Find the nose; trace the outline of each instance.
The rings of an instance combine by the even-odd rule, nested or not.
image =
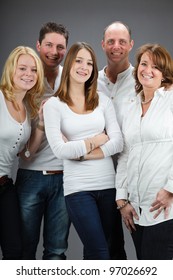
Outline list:
[[[26,75],[30,76],[31,75],[33,74],[32,69],[28,68],[26,70]]]
[[[147,65],[145,69],[145,72],[150,73],[152,72],[152,67],[149,65]]]
[[[113,48],[118,49],[120,46],[119,42],[117,41],[115,41],[113,47]]]
[[[81,69],[83,70],[87,69],[87,63],[83,62],[81,65]]]
[[[58,50],[56,46],[52,46],[51,51],[51,53],[57,55],[58,54]]]

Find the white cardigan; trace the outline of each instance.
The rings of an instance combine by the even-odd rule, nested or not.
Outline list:
[[[56,157],[64,160],[64,194],[67,195],[78,191],[97,190],[115,188],[115,173],[112,160],[111,155],[122,151],[123,147],[123,141],[121,132],[116,119],[115,110],[111,100],[105,95],[100,93],[99,98],[99,106],[92,112],[88,114],[77,114],[72,111],[66,103],[62,102],[57,97],[51,97],[45,104],[43,109],[44,113],[45,127],[47,138],[51,148]],[[75,159],[86,154],[86,147],[84,141],[84,139],[90,138],[103,132],[105,129],[110,139],[105,145],[104,144],[101,148],[104,154],[105,158],[97,160],[89,160],[82,162],[76,161]],[[62,132],[69,141],[65,143],[62,138]]]
[[[165,92],[164,88],[160,88],[155,93],[154,97],[148,110],[144,117],[141,117],[142,113],[141,102],[141,97],[139,94],[136,98],[136,102],[133,103],[133,107],[129,110],[127,118],[124,120],[122,130],[125,144],[124,149],[119,158],[118,163],[116,182],[117,194],[116,199],[128,199],[135,209],[139,216],[139,221],[135,220],[135,223],[146,226],[156,224],[165,221],[164,214],[164,210],[155,220],[153,217],[155,212],[149,212],[152,202],[156,199],[156,195],[161,188],[163,188],[173,193],[173,89]],[[168,219],[173,219],[173,207],[171,207]],[[140,206],[142,212],[138,211]]]

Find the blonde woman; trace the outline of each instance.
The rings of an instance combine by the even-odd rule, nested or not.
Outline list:
[[[21,235],[19,209],[16,190],[12,178],[12,168],[17,158],[17,156],[24,148],[25,155],[29,156],[28,140],[30,136],[31,129],[30,124],[30,119],[34,117],[38,114],[39,104],[39,100],[43,92],[43,80],[44,78],[42,64],[39,58],[34,50],[28,47],[22,46],[17,46],[10,54],[5,63],[0,84],[0,128],[1,132],[0,137],[0,244],[4,261],[5,260],[22,259]]]

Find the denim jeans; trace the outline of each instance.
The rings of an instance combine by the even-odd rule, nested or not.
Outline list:
[[[20,205],[22,221],[23,250],[23,259],[36,259],[36,252],[40,236],[41,223],[43,218],[43,245],[44,249],[43,254],[43,259],[51,259],[55,260],[62,259],[66,259],[65,253],[68,245],[67,241],[69,233],[70,222],[66,208],[63,190],[63,174],[43,175],[42,171],[40,171],[19,169],[17,174],[16,183]]]
[[[173,258],[173,219],[154,225],[150,226],[145,226],[135,225],[137,231],[133,231],[132,234],[133,241],[136,249],[137,259],[142,260],[172,260]]]
[[[22,259],[22,250],[21,229],[21,225],[19,208],[17,194],[16,189],[13,184],[11,179],[11,182],[9,181],[7,188],[0,196],[0,244],[2,251],[2,256],[3,260],[17,260]]]
[[[123,233],[120,214],[116,208],[115,199],[115,189],[107,189],[109,190],[90,191],[86,191],[70,194],[65,197],[67,208],[70,218],[84,246],[84,259],[91,259],[95,260],[108,259],[125,259],[126,255],[124,249],[124,244]]]

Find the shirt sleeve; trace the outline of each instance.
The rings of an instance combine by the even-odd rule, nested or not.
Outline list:
[[[129,150],[128,152],[128,148],[124,143],[124,148],[122,152],[120,154],[118,160],[117,170],[116,175],[116,200],[123,199],[127,199],[128,197],[128,192],[127,187],[128,189],[127,180],[127,165]]]
[[[123,140],[121,131],[117,121],[116,114],[114,106],[112,102],[109,98],[106,98],[106,102],[104,102],[104,110],[105,122],[105,126],[106,132],[109,137],[109,141],[100,147],[102,150],[105,158],[106,157],[111,156],[122,151],[123,147]]]
[[[167,182],[165,186],[164,185],[164,189],[172,193],[173,193],[173,161],[172,164],[169,174]],[[173,100],[171,99],[172,101],[170,105],[171,111],[173,115]],[[169,93],[172,94],[173,94],[173,90],[172,92]]]
[[[63,105],[56,97],[52,97],[44,104],[43,109],[44,118],[45,126],[45,131],[48,142],[53,152],[57,158],[62,159],[75,159],[86,154],[87,153],[86,146],[84,140],[72,141],[64,142],[61,131],[61,110]]]

